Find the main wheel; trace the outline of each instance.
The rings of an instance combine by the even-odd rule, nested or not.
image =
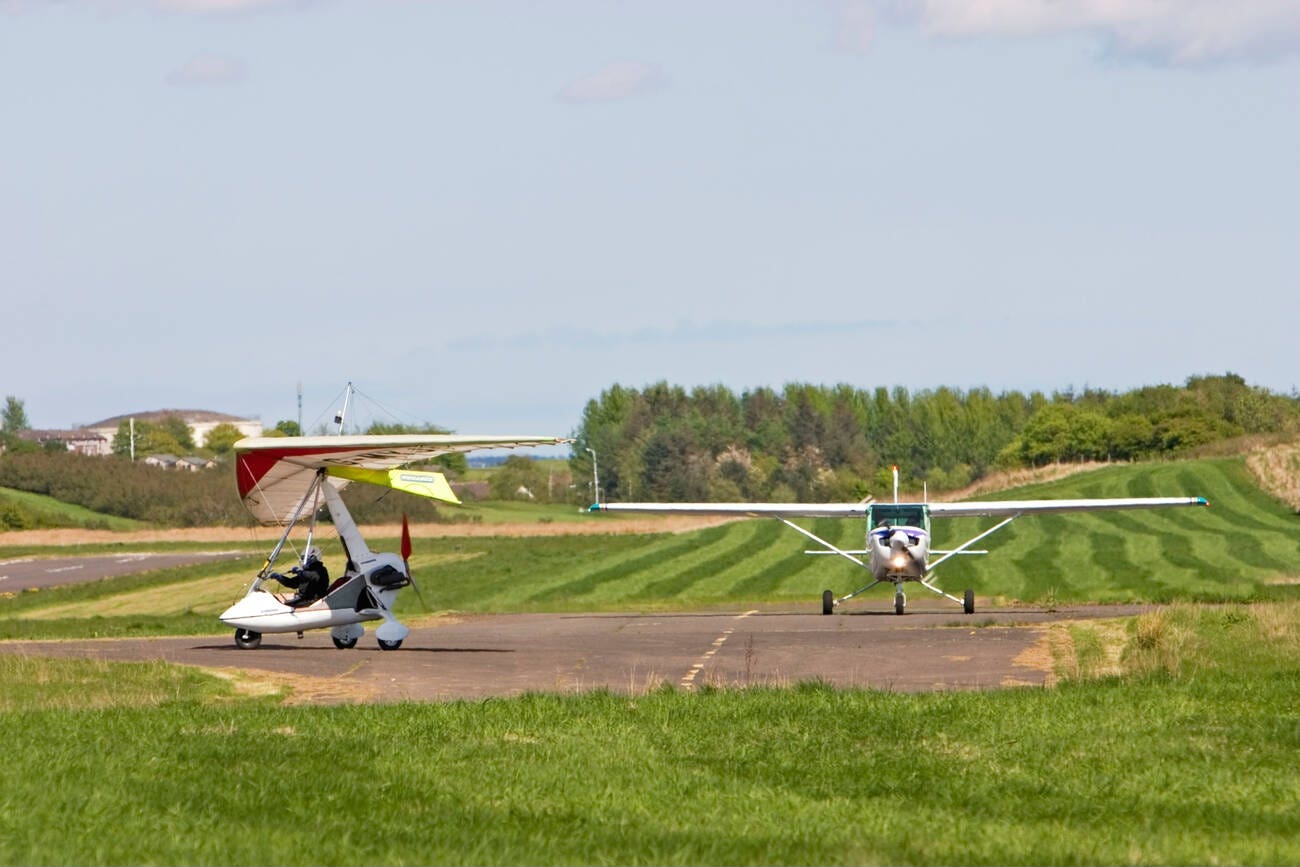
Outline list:
[[[964,614],[973,614],[975,609],[974,594],[972,589],[966,589],[964,595],[963,604]]]
[[[258,648],[260,646],[262,635],[258,632],[242,628],[235,631],[235,644],[241,649],[249,650]]]
[[[906,601],[904,593],[897,593],[895,599],[895,611],[897,615],[903,615],[905,612]]]
[[[822,598],[822,615],[829,615],[833,613],[834,605],[834,597],[832,591],[828,589],[824,591]]]
[[[354,648],[357,643],[357,638],[341,639],[336,637],[332,637],[333,644],[336,648],[341,650]]]
[[[402,639],[391,641],[387,641],[383,639],[376,639],[381,650],[387,651],[399,649],[402,643]]]

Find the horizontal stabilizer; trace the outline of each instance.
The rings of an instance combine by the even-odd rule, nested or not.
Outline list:
[[[442,473],[426,471],[399,469],[381,470],[347,466],[331,466],[326,469],[328,476],[386,487],[414,495],[454,504],[461,504]]]
[[[868,550],[851,550],[808,549],[803,552],[810,555],[824,555],[829,554],[838,556],[844,554],[864,555],[872,553]],[[956,551],[934,550],[928,553],[934,555],[960,554],[965,555],[985,555],[990,552],[986,550],[962,550]]]

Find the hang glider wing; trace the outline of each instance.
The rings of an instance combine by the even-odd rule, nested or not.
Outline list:
[[[440,473],[391,472],[402,466],[441,455],[487,448],[505,448],[562,444],[569,441],[558,437],[520,436],[414,435],[378,435],[246,438],[235,444],[237,489],[243,502],[257,520],[271,525],[289,520],[310,488],[318,471],[324,469],[335,489],[341,489],[351,481],[365,481],[448,501],[456,500]]]
[[[593,504],[589,511],[703,515],[707,516],[766,517],[865,517],[870,504],[859,503],[630,503]]]
[[[1055,513],[1152,508],[1183,506],[1208,506],[1208,501],[1202,497],[1172,497],[1168,498],[1121,498],[997,501],[945,503],[930,503],[928,507],[931,517],[1002,516],[1011,516],[1034,513]]]

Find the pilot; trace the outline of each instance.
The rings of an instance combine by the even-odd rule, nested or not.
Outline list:
[[[319,548],[313,547],[308,550],[304,565],[291,568],[288,575],[273,573],[272,577],[285,586],[296,590],[295,595],[285,600],[285,604],[292,608],[305,606],[325,596],[329,586],[329,574],[320,557]]]

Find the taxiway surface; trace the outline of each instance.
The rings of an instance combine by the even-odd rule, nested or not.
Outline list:
[[[326,631],[265,636],[259,650],[239,650],[230,636],[137,639],[0,642],[0,652],[120,660],[161,660],[218,669],[242,669],[290,679],[300,700],[319,702],[362,701],[430,701],[516,695],[526,692],[576,692],[597,688],[636,693],[668,683],[678,687],[782,685],[818,679],[835,685],[913,691],[1043,685],[1051,676],[1046,633],[1051,622],[1134,615],[1149,608],[1136,606],[1073,606],[1050,611],[1039,608],[993,609],[967,616],[949,609],[917,606],[903,616],[867,610],[828,616],[797,610],[770,608],[717,612],[458,615],[434,618],[413,629],[399,651],[380,651],[369,632],[353,650],[335,650]]]

